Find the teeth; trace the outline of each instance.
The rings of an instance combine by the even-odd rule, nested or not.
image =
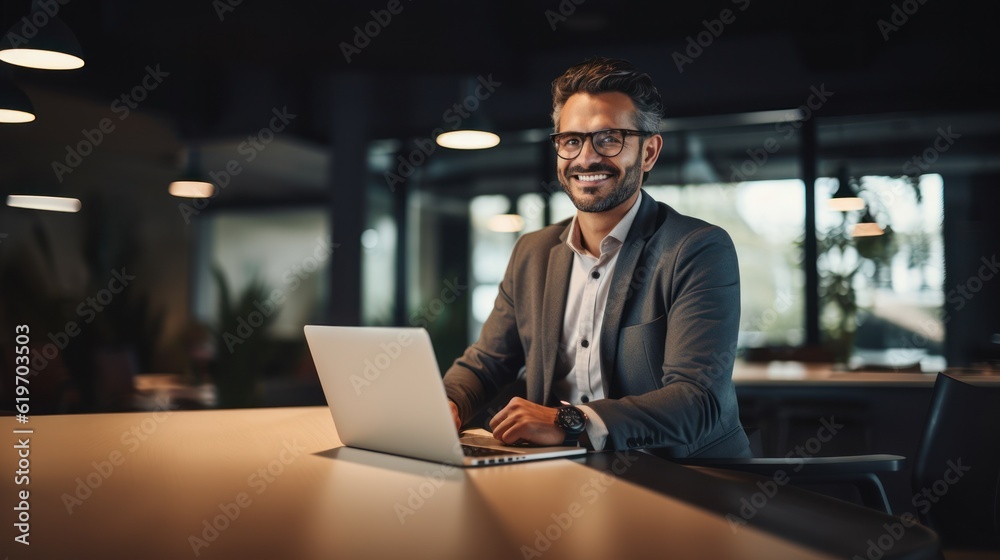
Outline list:
[[[577,176],[578,181],[591,182],[601,181],[606,179],[610,176],[607,174],[594,174],[590,175],[581,175]]]

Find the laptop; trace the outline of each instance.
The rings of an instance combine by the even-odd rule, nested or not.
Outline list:
[[[457,435],[430,338],[424,328],[366,327],[338,327],[305,325],[305,335],[339,436],[346,446],[465,467],[505,464],[514,462],[583,455],[587,450],[580,447],[544,447],[506,446],[480,429],[481,435]]]

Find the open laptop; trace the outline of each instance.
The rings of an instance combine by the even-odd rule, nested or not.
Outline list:
[[[459,437],[454,426],[429,334],[422,328],[339,327],[305,325],[305,335],[340,438],[347,446],[460,466],[479,466],[586,454],[585,448],[506,446],[489,435]]]

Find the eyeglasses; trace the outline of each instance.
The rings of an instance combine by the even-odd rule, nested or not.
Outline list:
[[[600,155],[606,157],[614,157],[621,153],[624,148],[626,136],[631,135],[642,137],[653,135],[653,132],[625,129],[606,129],[587,133],[579,132],[566,132],[550,134],[550,138],[556,150],[557,155],[563,159],[573,159],[579,155],[587,137],[590,137],[593,148]]]

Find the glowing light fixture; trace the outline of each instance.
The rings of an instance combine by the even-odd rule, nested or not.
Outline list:
[[[869,212],[865,211],[860,221],[854,225],[852,232],[852,237],[866,237],[879,236],[884,234],[884,229],[880,226]]]
[[[209,182],[194,180],[178,180],[171,183],[168,187],[168,193],[176,197],[191,198],[210,198],[214,193],[214,186]]]
[[[200,164],[200,151],[196,148],[191,148],[187,153],[187,165],[183,174],[176,180],[170,183],[168,187],[168,193],[176,197],[189,198],[209,198],[215,195],[215,186],[201,173]]]
[[[31,14],[17,21],[7,32],[0,44],[0,60],[14,65],[45,70],[73,70],[83,67],[83,50],[70,28],[56,17],[40,6],[38,2],[32,2]]]
[[[35,4],[30,14],[17,22],[7,32],[0,44],[0,60],[14,65],[43,70],[73,70],[83,67],[83,50],[70,28],[56,17],[41,9]]]
[[[839,185],[837,190],[828,202],[828,208],[831,210],[844,212],[860,210],[864,208],[865,204],[863,200],[856,193],[850,185],[850,178],[845,167],[841,167],[838,173],[838,181]]]
[[[0,122],[5,123],[23,123],[35,121],[34,113],[17,110],[8,109],[4,109],[0,109]]]
[[[8,80],[0,79],[0,122],[5,123],[22,123],[31,122],[35,120],[34,108],[30,100],[24,92]]]
[[[23,195],[8,195],[6,204],[10,207],[61,212],[69,212],[74,213],[80,211],[82,206],[79,199],[72,198],[45,196]]]
[[[465,81],[465,88],[461,93],[466,101],[465,108],[469,111],[468,116],[458,126],[455,130],[441,133],[435,139],[437,144],[445,148],[471,150],[492,148],[500,143],[500,137],[491,130],[495,130],[483,114],[481,100],[485,99],[480,92],[481,86],[475,78]],[[469,100],[477,102],[474,106],[469,104]]]
[[[437,144],[443,147],[454,149],[464,149],[468,150],[492,148],[500,143],[500,139],[497,134],[484,130],[455,130],[440,134],[436,139]]]

